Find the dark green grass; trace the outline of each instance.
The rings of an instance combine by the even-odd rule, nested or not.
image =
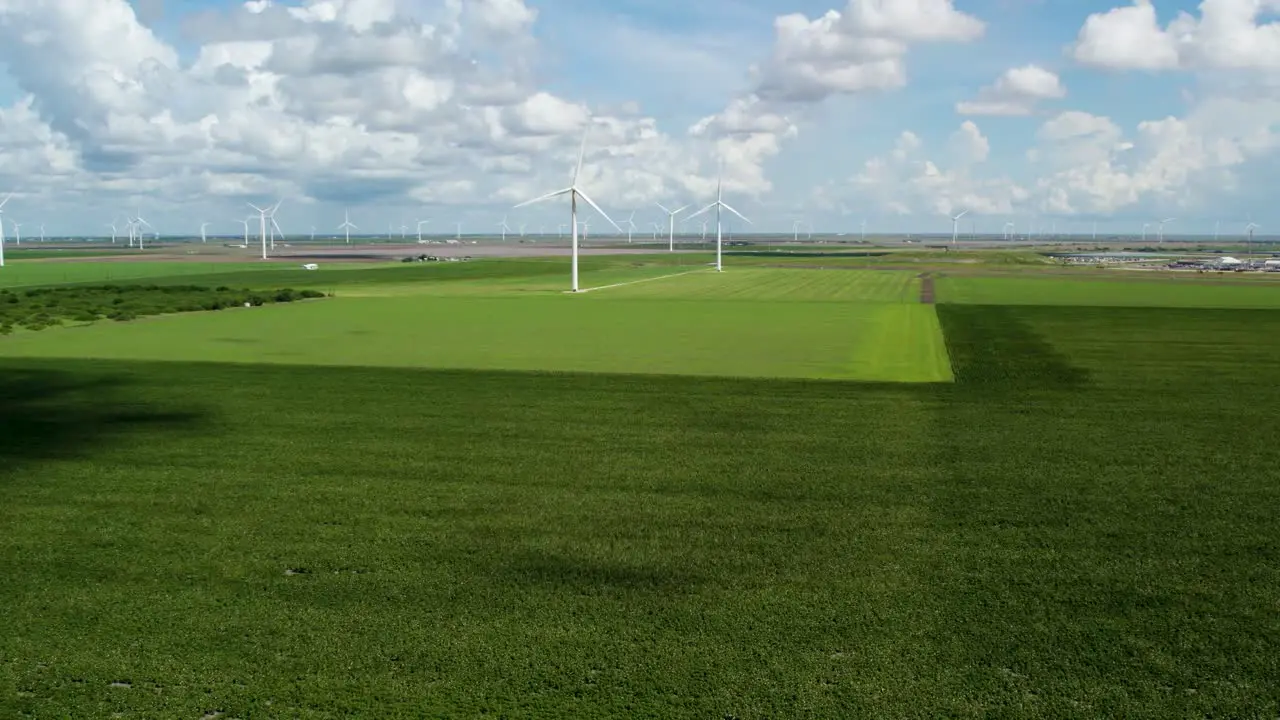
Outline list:
[[[91,323],[101,319],[127,321],[152,315],[219,310],[247,305],[258,307],[269,304],[324,297],[323,293],[313,290],[280,289],[262,292],[224,287],[213,288],[187,285],[108,285],[40,288],[21,290],[0,289],[0,335],[8,334],[16,328],[39,330],[66,322]]]
[[[1280,394],[1280,314],[1261,312],[1231,324],[1227,312],[1132,309],[1121,315],[1067,308],[941,308],[959,383],[913,387],[848,383],[51,361],[0,362],[0,565],[8,570],[0,591],[0,715],[196,717],[215,710],[232,717],[455,716],[568,717],[1273,717],[1280,709],[1280,522],[1273,412]],[[1163,374],[1203,356],[1186,341],[1199,335],[1218,344],[1213,371],[1173,392]],[[984,374],[993,346],[1028,356],[1023,367]]]

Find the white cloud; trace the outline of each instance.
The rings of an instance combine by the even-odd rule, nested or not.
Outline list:
[[[958,113],[965,115],[1017,116],[1032,115],[1039,101],[1060,99],[1066,96],[1066,91],[1057,75],[1036,65],[1027,65],[1007,70],[993,85],[982,88],[975,100],[957,103],[956,109]]]
[[[1009,215],[1029,198],[1029,191],[1007,177],[987,177],[981,172],[990,152],[990,143],[973,121],[965,121],[950,138],[948,148],[953,162],[948,166],[940,165],[926,156],[923,141],[913,132],[903,131],[890,152],[866,161],[860,171],[845,181],[822,188],[820,194],[828,203],[853,204],[865,208],[869,203],[879,211],[900,215],[923,215],[949,216],[965,211],[975,215]]]
[[[1074,58],[1083,64],[1112,69],[1165,70],[1180,68],[1204,70],[1221,69],[1275,72],[1280,69],[1280,22],[1257,23],[1261,13],[1280,11],[1280,0],[1204,0],[1200,5],[1200,18],[1182,11],[1162,29],[1151,0],[1135,0],[1133,5],[1090,15],[1081,30],[1073,49]]]

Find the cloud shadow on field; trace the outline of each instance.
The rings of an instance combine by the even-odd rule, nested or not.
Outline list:
[[[0,481],[17,474],[25,467],[38,461],[81,457],[126,433],[149,430],[191,427],[203,417],[204,413],[191,409],[156,408],[138,400],[130,379],[118,377],[83,375],[61,371],[0,366]]]
[[[567,590],[580,594],[593,594],[607,592],[654,592],[667,593],[688,591],[701,583],[701,579],[694,575],[665,568],[638,566],[542,552],[530,552],[513,556],[501,569],[506,581],[525,586],[538,586]]]

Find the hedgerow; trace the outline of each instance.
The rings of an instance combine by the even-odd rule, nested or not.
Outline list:
[[[270,291],[235,289],[224,286],[213,288],[194,285],[108,285],[35,288],[18,291],[0,290],[0,334],[8,334],[19,328],[38,330],[66,323],[87,323],[105,319],[122,322],[153,315],[220,310],[227,308],[262,305],[325,297],[324,293],[313,290],[296,290],[289,288]]]

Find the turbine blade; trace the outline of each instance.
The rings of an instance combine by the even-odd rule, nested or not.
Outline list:
[[[675,215],[689,208],[691,206],[688,204],[685,205],[677,209],[671,213],[669,214]]]
[[[572,187],[553,192],[518,204],[512,207],[515,209],[530,205],[557,197],[573,191]]]
[[[13,193],[9,193],[1,202],[0,200],[0,208],[4,208],[3,207],[11,198]]]
[[[265,212],[265,210],[251,203],[247,203],[250,207],[261,213]]]
[[[616,223],[593,201],[584,193],[580,190],[575,190],[575,192],[620,232],[624,230]]]
[[[580,152],[577,164],[574,172],[572,185],[575,187],[582,167],[585,155],[585,148],[590,128],[591,119],[589,117],[584,131],[580,147]]]
[[[657,206],[669,215],[673,213],[670,210],[660,203],[655,203],[656,207]],[[1,204],[0,204],[1,207],[3,205]]]
[[[748,223],[753,224],[750,220],[729,205],[725,203],[721,202],[720,206],[729,211]]]
[[[686,221],[690,220],[709,211],[717,206],[717,202],[713,202],[713,203],[694,213],[686,217],[685,220]]]

